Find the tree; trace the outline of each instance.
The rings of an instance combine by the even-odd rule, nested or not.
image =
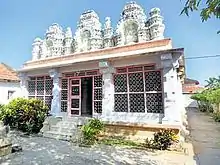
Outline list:
[[[220,88],[220,76],[216,77],[218,78],[213,77],[208,79],[207,81],[206,79],[207,85],[205,86],[209,89],[215,89]]]
[[[181,14],[187,14],[185,15],[189,16],[189,12],[198,11],[200,12],[200,17],[201,15],[202,22],[206,21],[212,17],[219,19],[220,17],[220,0],[186,0],[185,6],[182,11]],[[220,32],[220,31],[218,32],[219,34]]]

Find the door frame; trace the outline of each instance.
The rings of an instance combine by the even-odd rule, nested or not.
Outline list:
[[[67,101],[68,99],[67,113],[69,117],[80,116],[81,116],[81,112],[80,113],[79,115],[72,115],[71,112],[71,85],[72,87],[71,82],[71,80],[80,80],[80,96],[81,94],[81,78],[86,77],[92,77],[93,81],[92,87],[93,89],[92,96],[93,94],[92,99],[92,116],[96,116],[99,115],[99,114],[95,112],[94,105],[95,107],[94,102],[94,78],[97,76],[102,76],[102,75],[99,71],[99,69],[95,69],[93,70],[83,70],[76,72],[78,71],[72,72],[67,72],[63,73],[63,78],[68,80],[68,97]],[[81,107],[81,98],[80,100],[80,109]],[[79,110],[81,111],[81,109]]]
[[[70,78],[69,81],[69,85],[70,83],[69,88],[69,92],[70,90],[69,95],[69,105],[68,112],[69,116],[81,116],[81,78]],[[78,99],[79,101],[79,107],[77,108],[72,108],[72,99]],[[77,95],[72,95],[72,87],[78,87],[79,89],[79,94]],[[80,111],[79,112],[78,114],[72,114],[71,112],[72,110],[76,111]],[[74,79],[75,81],[79,81],[79,83],[77,84],[73,84]]]

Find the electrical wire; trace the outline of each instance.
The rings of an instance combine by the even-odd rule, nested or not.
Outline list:
[[[208,56],[201,56],[189,57],[184,58],[187,60],[200,59],[214,58],[220,57],[220,55],[212,55]]]

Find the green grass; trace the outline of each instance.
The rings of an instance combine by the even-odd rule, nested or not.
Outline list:
[[[141,147],[142,145],[143,144],[139,143],[129,140],[127,140],[123,138],[114,137],[110,137],[110,138],[103,139],[98,142],[101,144],[102,144],[114,146],[124,146],[137,147]]]

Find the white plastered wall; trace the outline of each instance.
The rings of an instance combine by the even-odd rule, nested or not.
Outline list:
[[[14,94],[18,92],[18,94],[20,90],[20,86],[19,82],[0,82],[0,104],[7,104],[9,102],[8,95],[8,91],[12,91],[16,92]]]

